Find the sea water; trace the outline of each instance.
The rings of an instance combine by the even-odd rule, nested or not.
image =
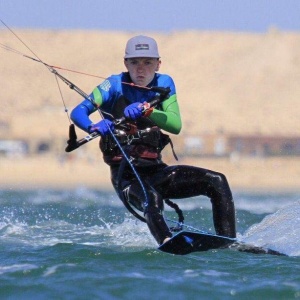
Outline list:
[[[75,190],[64,191],[56,190],[0,190],[0,299],[175,299],[300,299],[300,193],[274,193],[254,194],[241,192],[234,194],[237,217],[238,239],[244,242],[273,249],[282,252],[285,256],[246,253],[230,249],[215,250],[195,253],[183,256],[172,255],[158,251],[157,246],[146,225],[129,214],[113,192],[79,188]],[[188,199],[176,201],[184,213],[186,225],[214,233],[210,202],[206,197],[196,197]],[[166,205],[166,219],[176,221],[177,217],[173,210]]]

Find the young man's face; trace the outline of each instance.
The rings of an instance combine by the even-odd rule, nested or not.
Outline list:
[[[152,80],[154,78],[155,72],[159,70],[160,65],[161,61],[159,59],[155,58],[129,58],[124,61],[124,63],[127,69],[134,84],[142,86],[147,86]]]

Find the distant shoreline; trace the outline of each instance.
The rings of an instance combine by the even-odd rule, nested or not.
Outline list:
[[[113,191],[110,179],[109,167],[103,163],[101,159],[96,159],[92,162],[81,159],[62,163],[55,158],[50,156],[42,156],[38,157],[32,157],[25,159],[1,159],[0,164],[0,171],[1,175],[0,190],[25,190],[46,189],[67,190],[81,188],[94,189],[98,189],[106,191]],[[197,166],[217,171],[225,174],[234,193],[242,192],[261,193],[288,193],[300,191],[300,158],[267,158],[263,159],[243,158],[238,161],[233,162],[228,159],[184,159],[178,163]]]

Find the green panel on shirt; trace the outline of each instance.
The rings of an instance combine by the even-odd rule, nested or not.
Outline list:
[[[102,100],[102,96],[100,90],[96,87],[93,91],[93,95],[95,104],[98,104],[96,105],[101,106],[102,102],[103,102]]]
[[[180,132],[182,125],[179,109],[179,107],[177,101],[177,97],[176,95],[172,95],[172,96],[164,101],[163,100],[162,106],[162,110],[155,109],[149,117],[150,119],[156,123],[156,125],[162,129],[174,134],[178,134]]]

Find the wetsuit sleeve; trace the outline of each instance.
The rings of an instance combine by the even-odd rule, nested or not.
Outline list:
[[[88,100],[86,100],[86,99],[82,102],[72,110],[70,117],[76,126],[85,131],[88,132],[88,128],[92,123],[93,122],[89,119],[89,115],[95,111],[96,109],[94,105]]]
[[[154,109],[152,113],[149,117],[156,125],[162,129],[174,134],[178,134],[181,130],[182,126],[181,118],[178,104],[176,94],[174,94],[169,98],[162,102],[161,110],[157,109]]]
[[[100,107],[103,101],[101,92],[100,91],[98,87],[96,87],[93,91],[91,95],[89,96],[90,98],[94,103],[94,104],[90,101],[86,99],[81,103],[73,109],[70,116],[75,125],[81,129],[87,132],[89,132],[89,127],[92,123],[93,122],[89,119],[89,115],[96,111],[97,107],[95,106]]]

